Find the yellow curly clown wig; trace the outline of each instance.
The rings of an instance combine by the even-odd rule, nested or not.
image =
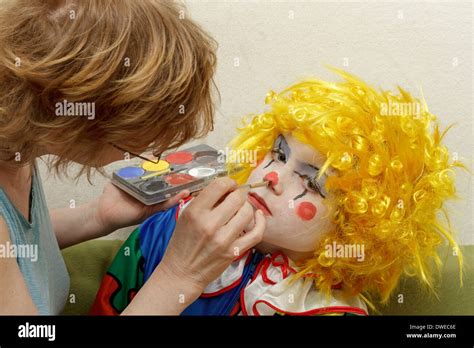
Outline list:
[[[327,178],[325,189],[329,193],[324,202],[330,208],[333,228],[315,248],[314,257],[303,262],[299,277],[309,273],[317,275],[314,280],[316,287],[329,294],[334,285],[342,283],[345,295],[376,296],[381,303],[386,302],[402,275],[416,276],[433,290],[434,270],[442,264],[436,248],[445,240],[457,251],[459,266],[462,271],[462,257],[452,233],[447,214],[443,206],[444,201],[455,196],[454,167],[464,167],[459,161],[450,161],[448,150],[441,142],[446,131],[441,134],[436,117],[429,112],[426,104],[399,87],[399,94],[376,90],[359,79],[343,71],[332,69],[344,78],[343,82],[332,83],[319,80],[307,80],[291,86],[278,94],[272,91],[268,95],[265,103],[270,105],[270,111],[255,116],[241,128],[229,146],[235,151],[257,150],[257,160],[262,159],[272,147],[277,135],[289,133],[326,156],[326,162],[319,172],[319,177],[331,167],[336,174]],[[365,258],[362,262],[354,258],[328,258],[325,252],[325,245],[364,245]],[[238,183],[245,182],[253,168],[249,163],[243,163],[244,169],[233,176]]]

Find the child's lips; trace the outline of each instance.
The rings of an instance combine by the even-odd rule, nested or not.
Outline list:
[[[253,206],[257,209],[261,209],[265,216],[272,216],[272,214],[265,201],[263,198],[254,192],[250,192],[249,194],[248,192],[248,200],[252,206]]]

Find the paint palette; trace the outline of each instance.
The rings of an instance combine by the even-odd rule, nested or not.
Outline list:
[[[191,192],[197,191],[205,187],[214,177],[228,175],[225,165],[225,157],[215,149],[207,145],[198,145],[187,149],[165,155],[162,158],[157,164],[145,161],[138,165],[131,165],[114,171],[112,178],[112,183],[135,198],[147,205],[151,205],[165,201],[176,194],[185,189]]]

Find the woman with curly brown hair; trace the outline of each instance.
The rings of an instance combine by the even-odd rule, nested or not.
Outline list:
[[[90,239],[105,235],[119,228],[139,223],[155,212],[173,206],[190,192],[183,192],[166,202],[152,207],[147,207],[127,196],[111,185],[106,186],[100,198],[81,207],[48,212],[35,161],[38,157],[49,154],[55,155],[49,166],[62,174],[72,162],[82,164],[81,174],[90,175],[92,169],[100,170],[105,165],[123,158],[124,151],[137,154],[151,149],[157,156],[165,150],[176,147],[193,138],[203,136],[213,129],[213,78],[216,62],[216,42],[184,14],[184,10],[169,1],[147,0],[89,0],[75,1],[5,0],[0,5],[0,246],[30,246],[37,251],[37,258],[0,257],[0,314],[59,314],[68,294],[69,280],[59,249]],[[198,297],[204,288],[231,263],[236,245],[243,250],[250,248],[261,239],[265,221],[263,215],[245,207],[245,193],[238,190],[228,194],[236,185],[233,180],[225,178],[215,181],[194,200],[178,224],[167,254],[154,273],[126,310],[130,314],[178,314]],[[71,113],[66,116],[57,107],[63,105],[86,106],[92,114]],[[254,217],[258,224],[251,232],[239,237],[241,231]]]

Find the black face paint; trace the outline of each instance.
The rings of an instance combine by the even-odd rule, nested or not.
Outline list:
[[[311,176],[294,171],[297,175],[305,181],[305,185],[309,188],[308,189],[316,193],[320,193],[319,194],[321,197],[326,198],[326,195],[321,191],[323,191],[320,186],[316,179],[316,175],[315,174]]]
[[[315,166],[308,163],[300,163],[298,169],[300,171],[294,171],[300,178],[304,180],[305,186],[307,187],[303,193],[295,197],[294,200],[298,199],[302,197],[307,194],[308,190],[310,190],[315,193],[318,193],[321,197],[326,198],[326,194],[324,193],[321,185],[316,178],[319,172],[319,168]],[[291,149],[283,135],[279,135],[274,143],[273,149],[271,150],[272,158],[263,168],[264,169],[268,168],[272,163],[277,162],[286,164],[289,159],[291,154]],[[323,174],[322,180],[325,176]],[[324,187],[324,180],[322,184]]]
[[[307,194],[308,190],[306,188],[303,193],[300,194],[293,198],[293,201],[297,201],[296,200],[303,197]]]
[[[268,164],[263,167],[263,169],[265,169],[269,166],[274,162],[273,158]]]

